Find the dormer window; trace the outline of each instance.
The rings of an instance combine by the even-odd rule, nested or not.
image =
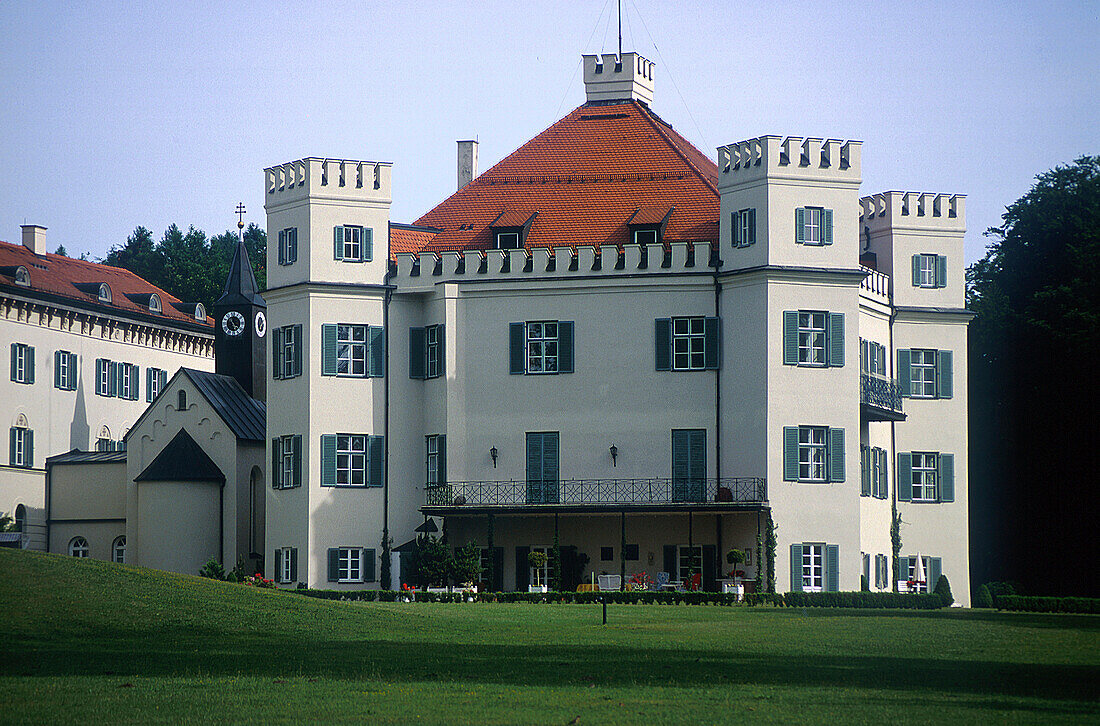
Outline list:
[[[655,245],[658,241],[659,233],[659,229],[654,226],[649,228],[636,228],[633,230],[632,239],[633,244],[642,245]]]
[[[197,321],[204,322],[206,321],[207,315],[206,311],[204,307],[201,303],[196,303],[195,307],[194,316]]]
[[[26,267],[20,266],[16,269],[15,276],[15,283],[24,286],[30,286],[30,277],[29,272]]]
[[[105,283],[101,283],[98,292],[98,301],[108,303],[112,302],[112,294],[109,285]]]
[[[630,233],[630,243],[643,246],[655,245],[662,242],[663,230],[669,219],[674,211],[675,207],[647,207],[637,209],[626,222]]]
[[[524,248],[529,230],[538,213],[525,212],[514,210],[504,210],[489,224],[493,237],[494,247],[501,250],[518,249]]]
[[[518,249],[521,247],[520,242],[520,233],[516,231],[502,231],[496,233],[495,240],[495,247],[502,250],[513,249]]]
[[[161,301],[158,295],[152,294],[149,299],[148,307],[150,312],[158,314],[162,312],[162,306]]]

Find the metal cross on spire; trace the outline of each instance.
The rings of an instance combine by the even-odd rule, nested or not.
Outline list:
[[[235,212],[239,215],[238,224],[239,235],[243,240],[243,216],[246,212],[243,202],[237,204]]]

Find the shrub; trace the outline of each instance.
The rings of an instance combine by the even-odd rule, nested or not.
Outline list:
[[[886,592],[791,592],[783,595],[784,603],[787,607],[869,608],[934,610],[942,608],[944,604],[942,597],[936,594],[913,594]]]
[[[934,591],[935,594],[943,598],[944,606],[949,607],[954,601],[949,582],[947,576],[941,575],[935,586]]]
[[[475,543],[471,542],[464,546],[457,548],[449,563],[452,577],[455,583],[460,584],[473,583],[480,578],[482,570],[480,558],[480,551]]]
[[[1019,594],[1016,584],[1012,582],[989,582],[987,585],[992,598],[996,599],[998,596],[1005,595],[1013,596]]]
[[[998,595],[993,598],[994,603],[998,610],[1055,613],[1069,613],[1100,614],[1100,598],[1070,597],[1049,597],[1006,595]]]
[[[863,592],[869,592],[870,590],[868,579],[867,575],[861,574],[861,586],[860,590]]]
[[[978,589],[974,602],[974,607],[981,608],[993,608],[993,600],[987,585],[983,584]]]
[[[440,585],[445,584],[450,566],[450,555],[446,546],[438,539],[429,535],[417,539],[417,560],[419,581],[423,584]]]
[[[224,568],[216,558],[211,557],[207,562],[200,570],[198,574],[202,577],[223,581],[227,578]]]

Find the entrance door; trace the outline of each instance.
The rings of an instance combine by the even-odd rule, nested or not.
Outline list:
[[[527,450],[527,503],[533,504],[559,503],[559,432],[530,432],[526,434]]]
[[[677,502],[702,502],[705,496],[706,470],[706,431],[701,429],[672,430],[672,499]]]

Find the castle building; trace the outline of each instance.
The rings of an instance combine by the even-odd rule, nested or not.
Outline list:
[[[697,574],[707,590],[729,575],[724,554],[733,547],[745,550],[744,579],[770,572],[778,591],[887,590],[924,572],[922,589],[949,575],[957,601],[968,603],[966,312],[963,291],[964,196],[892,191],[861,197],[861,141],[767,135],[720,147],[714,160],[699,151],[653,112],[654,65],[635,53],[583,57],[587,102],[478,176],[476,142],[459,142],[459,190],[411,225],[389,221],[391,166],[384,162],[306,158],[265,169],[268,252],[271,359],[267,384],[267,455],[271,471],[266,508],[267,572],[285,586],[349,589],[397,585],[408,577],[407,544],[427,516],[441,521],[449,544],[481,547],[488,588],[512,590],[546,581],[527,559],[530,551],[560,547],[563,585],[570,588],[600,573],[665,573],[675,582]],[[890,536],[896,509],[900,543]]]
[[[21,244],[0,243],[0,337],[10,352],[8,375],[0,376],[0,413],[8,431],[8,452],[0,456],[0,511],[13,516],[22,535],[21,546],[46,550],[45,459],[75,449],[111,452],[122,447],[127,431],[181,366],[210,371],[213,367],[214,339],[211,322],[201,304],[182,302],[126,270],[47,253],[45,227],[24,224]],[[83,513],[81,519],[98,519]],[[107,554],[109,542],[101,548]]]

